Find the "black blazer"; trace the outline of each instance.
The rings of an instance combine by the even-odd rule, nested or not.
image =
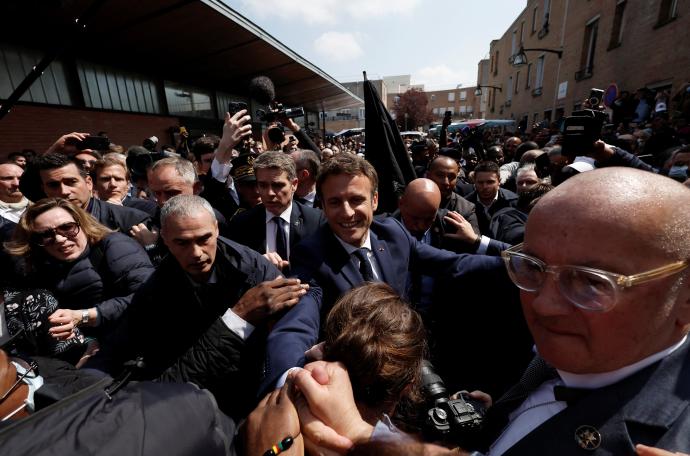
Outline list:
[[[236,216],[230,221],[228,237],[237,242],[247,246],[261,254],[266,253],[266,208],[261,204]],[[293,200],[290,221],[290,232],[289,237],[290,251],[293,252],[294,248],[301,240],[314,234],[324,221],[321,211],[301,204]]]
[[[546,454],[571,455],[635,455],[634,445],[640,443],[676,452],[690,453],[690,382],[690,338],[678,349],[666,358],[619,382],[603,388],[593,390],[568,407],[539,426],[508,450],[504,455]],[[576,429],[583,425],[594,427],[601,435],[601,446],[593,452],[580,449],[574,438]]]
[[[122,233],[128,235],[132,226],[141,223],[147,224],[151,221],[151,216],[145,212],[137,209],[117,205],[102,201],[95,198],[91,198],[88,208],[88,212],[102,224],[111,229]]]

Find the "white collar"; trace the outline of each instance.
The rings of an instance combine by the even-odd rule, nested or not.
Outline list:
[[[604,387],[618,382],[668,356],[684,344],[687,338],[687,335],[677,343],[663,350],[632,364],[610,372],[591,374],[576,374],[563,371],[557,370],[565,385],[569,387],[592,389]]]
[[[364,248],[370,251],[372,250],[371,246],[370,231],[367,231],[366,238],[362,246],[358,247],[348,243],[344,241],[334,234],[339,243],[340,243],[347,252],[349,256],[360,248]]]
[[[314,190],[306,194],[303,198],[303,199],[308,201],[312,203],[314,202],[316,195],[316,191],[314,188]]]
[[[292,209],[292,201],[288,206],[286,210],[282,212],[279,216],[282,219],[286,222],[288,226],[290,225],[290,221]],[[275,216],[275,215],[266,209],[265,211],[266,221],[265,219],[266,224],[267,224],[272,221]]]

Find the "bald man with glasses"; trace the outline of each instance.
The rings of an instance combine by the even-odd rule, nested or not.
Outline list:
[[[494,433],[488,455],[561,454],[635,454],[638,443],[686,453],[690,450],[690,355],[687,334],[690,330],[690,200],[690,191],[683,185],[653,173],[625,168],[608,168],[580,174],[544,196],[529,215],[524,243],[502,253],[510,278],[520,290],[523,311],[538,352],[519,383],[495,403],[488,417],[487,433]]]

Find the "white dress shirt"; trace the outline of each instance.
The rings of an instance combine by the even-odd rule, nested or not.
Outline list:
[[[278,225],[273,219],[276,215],[267,210],[265,211],[266,223],[265,230],[266,248],[266,252],[276,252],[276,236]],[[279,216],[284,222],[282,228],[285,231],[286,247],[288,258],[282,258],[287,261],[289,259],[290,251],[290,220],[292,209],[292,204],[289,204],[286,210],[282,212]]]
[[[676,344],[635,363],[610,372],[593,374],[575,374],[563,371],[557,370],[560,378],[547,381],[530,394],[524,402],[509,415],[509,423],[502,433],[490,448],[488,455],[493,456],[501,455],[532,431],[558,413],[568,407],[565,401],[556,401],[553,389],[555,385],[586,389],[596,389],[614,384],[667,357],[685,343],[687,336]]]

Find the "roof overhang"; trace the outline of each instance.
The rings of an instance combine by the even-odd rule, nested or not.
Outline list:
[[[158,78],[219,90],[242,96],[248,95],[248,82],[253,76],[266,75],[275,83],[277,100],[287,106],[303,106],[310,111],[331,110],[336,108],[360,106],[363,101],[323,71],[297,54],[259,27],[219,0],[118,0],[104,2],[90,22],[84,36],[67,52],[72,56],[89,61],[126,69]],[[1,33],[4,40],[38,49],[48,49],[60,42],[66,31],[74,28],[74,19],[80,16],[96,0],[55,0],[48,2],[37,0],[10,0],[4,29]]]

